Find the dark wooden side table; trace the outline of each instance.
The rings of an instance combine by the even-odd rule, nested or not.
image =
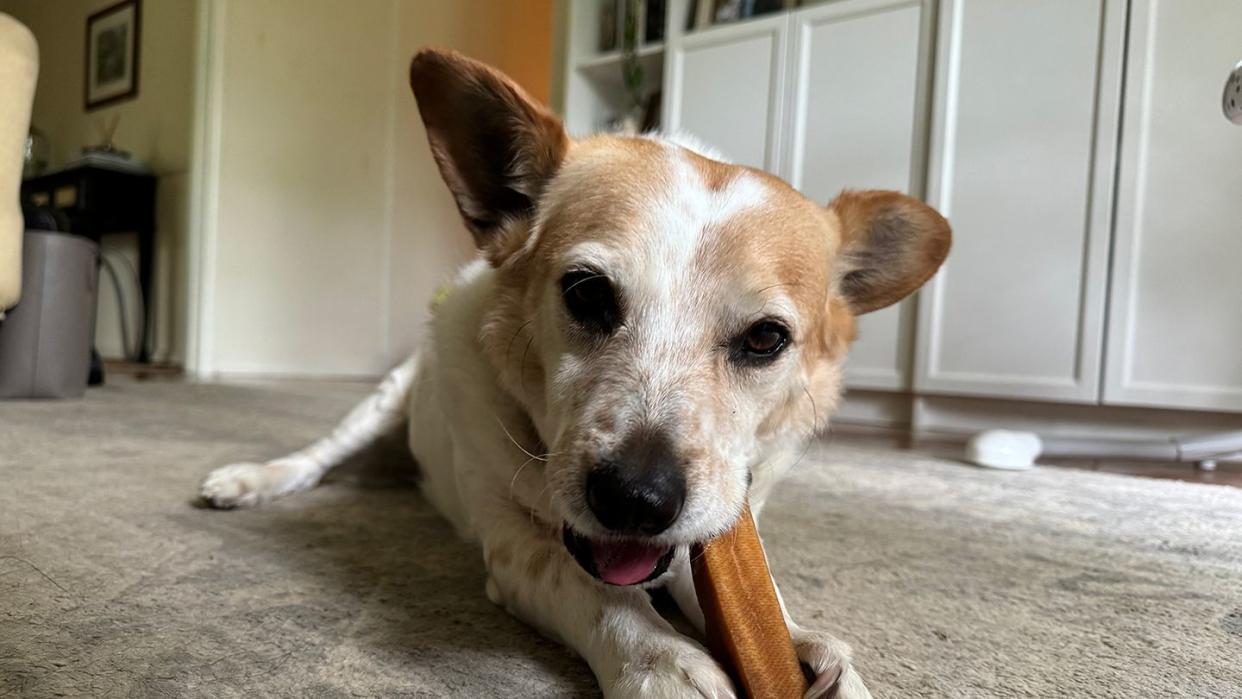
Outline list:
[[[98,242],[105,233],[133,233],[137,235],[139,258],[139,282],[143,299],[143,319],[138,360],[145,363],[150,361],[151,314],[153,294],[153,275],[156,231],[155,214],[156,177],[150,174],[137,174],[84,165],[28,179],[21,184],[22,206],[49,207],[60,210],[69,221],[69,233],[85,236]]]

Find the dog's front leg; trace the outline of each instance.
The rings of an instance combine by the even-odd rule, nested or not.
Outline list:
[[[504,606],[510,613],[574,649],[588,662],[606,697],[735,697],[731,681],[701,645],[675,631],[653,607],[646,591],[633,587],[611,587],[595,580],[582,570],[565,549],[559,529],[534,521],[530,512],[508,502],[503,513],[492,510],[496,519],[480,532],[488,571],[487,594],[494,603]]]

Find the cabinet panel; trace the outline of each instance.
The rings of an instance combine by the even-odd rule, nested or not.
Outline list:
[[[1242,410],[1242,212],[1242,128],[1228,122],[1221,113],[1220,96],[1228,70],[1242,58],[1242,44],[1236,39],[1242,23],[1242,4],[1234,0],[1203,0],[1195,3],[1135,0],[1132,8],[1118,201],[1105,396],[1106,403]]]
[[[998,2],[994,0],[949,0],[942,5],[928,197],[954,224],[954,247],[944,268],[929,286],[920,305],[915,384],[918,391],[1092,402],[1099,400],[1102,335],[1124,27],[1125,0],[1042,0],[1038,2]]]
[[[790,16],[783,13],[774,17],[707,29],[690,34],[671,36],[668,48],[665,130],[689,133],[719,150],[729,161],[777,172],[781,171],[780,153],[787,28]]]
[[[921,195],[921,137],[915,136],[920,124],[920,60],[924,54],[921,28],[922,6],[921,0],[849,0],[799,11],[794,18],[791,110],[787,172],[788,181],[811,198],[826,204],[844,188],[875,188],[900,190]],[[846,383],[853,388],[908,389],[914,305],[908,301],[860,318],[859,335],[846,366]]]

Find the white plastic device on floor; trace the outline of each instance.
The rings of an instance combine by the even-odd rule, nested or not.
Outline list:
[[[1005,430],[987,430],[976,435],[966,444],[966,459],[974,464],[989,468],[1004,470],[1024,470],[1032,468],[1043,449],[1042,441],[1036,433]]]
[[[976,435],[967,443],[965,456],[968,461],[983,467],[1007,470],[1022,470],[1032,468],[1040,455],[1066,458],[1148,460],[1194,463],[1199,470],[1213,471],[1219,461],[1242,461],[1242,431],[1236,431],[1188,437],[1175,437],[1164,440],[1138,440],[1051,438],[1042,439],[1033,432],[1001,430],[987,430]]]

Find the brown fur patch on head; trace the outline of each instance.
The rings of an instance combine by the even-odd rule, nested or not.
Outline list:
[[[716,177],[720,188],[739,177],[755,178],[763,187],[766,200],[762,206],[747,209],[731,217],[706,233],[699,254],[705,266],[715,274],[735,276],[745,290],[780,288],[781,293],[791,298],[806,318],[818,317],[830,287],[829,269],[834,246],[830,219],[826,212],[777,179],[761,171],[732,167],[731,179]]]
[[[759,428],[760,435],[806,435],[824,426],[840,395],[840,367],[856,334],[856,319],[847,301],[837,292],[833,271],[841,246],[840,223],[832,213],[804,197],[781,180],[761,171],[706,161],[698,166],[708,186],[721,190],[740,177],[752,178],[763,186],[765,204],[733,215],[705,237],[700,254],[714,273],[735,278],[737,292],[778,290],[796,306],[803,382],[792,387],[766,417]]]
[[[665,146],[649,139],[599,136],[575,143],[564,163],[564,180],[574,184],[573,196],[557,197],[557,208],[543,212],[537,255],[541,263],[550,267],[574,244],[594,240],[623,247],[641,232],[637,224],[653,201],[666,196],[674,182]]]
[[[736,179],[741,172],[753,172],[764,178],[772,178],[768,173],[756,169],[733,165],[708,158],[692,151],[686,150],[685,154],[700,176],[704,184],[709,191],[718,192],[724,189],[728,184]]]
[[[828,301],[825,315],[820,326],[819,338],[822,350],[827,358],[835,360],[843,360],[850,346],[857,337],[857,321],[847,301],[842,297],[834,295]]]
[[[705,177],[721,188],[741,173],[757,178],[764,183],[770,204],[732,217],[707,243],[703,253],[721,266],[742,267],[742,276],[759,288],[778,287],[794,301],[807,325],[804,331],[804,362],[809,363],[822,359],[841,360],[856,337],[856,321],[847,300],[837,294],[832,272],[841,246],[842,233],[838,220],[828,211],[810,201],[783,182],[765,172],[706,161],[711,164],[701,167]]]

